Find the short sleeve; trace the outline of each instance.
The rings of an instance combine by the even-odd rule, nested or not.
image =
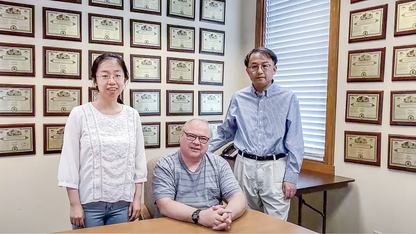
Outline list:
[[[176,186],[174,182],[174,162],[171,162],[173,161],[167,159],[167,157],[162,157],[158,162],[155,167],[153,175],[154,175],[153,184],[154,193],[155,201],[156,201],[161,198],[170,198],[174,200],[175,196]]]

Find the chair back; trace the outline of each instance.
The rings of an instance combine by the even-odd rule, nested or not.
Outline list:
[[[147,164],[147,182],[144,183],[144,204],[147,208],[148,211],[151,218],[154,218],[155,213],[156,209],[153,190],[153,172],[156,165],[159,160],[162,156],[157,156],[159,157],[152,158]]]

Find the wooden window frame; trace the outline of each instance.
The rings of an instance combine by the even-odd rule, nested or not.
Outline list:
[[[330,7],[329,45],[328,54],[328,72],[327,91],[325,137],[325,146],[324,161],[322,162],[307,159],[303,159],[302,170],[317,171],[328,174],[335,174],[334,159],[335,133],[336,114],[337,88],[338,62],[339,38],[340,12],[340,0],[331,0]],[[257,0],[256,5],[255,45],[256,47],[265,46],[265,26],[266,0]]]

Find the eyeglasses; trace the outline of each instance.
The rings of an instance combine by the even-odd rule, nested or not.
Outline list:
[[[185,132],[186,131],[183,131],[185,134],[188,140],[192,142],[193,141],[198,138],[200,143],[203,144],[204,144],[208,143],[209,139],[208,137],[202,136],[198,136],[194,134]]]
[[[102,79],[108,81],[106,80],[110,80],[110,78],[114,78],[113,79],[118,81],[119,80],[123,80],[125,78],[124,75],[120,74],[116,74],[112,76],[111,76],[107,74],[104,74],[100,76],[96,76],[99,77]]]
[[[265,64],[263,65],[253,65],[247,68],[252,72],[254,72],[258,71],[259,66],[263,71],[269,70],[268,69],[273,66],[269,64]]]

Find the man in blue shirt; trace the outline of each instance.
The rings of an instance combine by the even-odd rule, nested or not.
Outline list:
[[[272,81],[276,70],[277,57],[271,50],[264,48],[254,48],[245,58],[246,71],[252,81],[252,85],[236,92],[232,98],[224,122],[217,129],[210,144],[209,151],[213,152],[228,142],[233,141],[238,151],[234,169],[234,173],[246,197],[250,208],[261,211],[284,220],[287,220],[291,198],[296,194],[296,187],[304,153],[304,146],[298,98],[291,91],[285,90]]]

